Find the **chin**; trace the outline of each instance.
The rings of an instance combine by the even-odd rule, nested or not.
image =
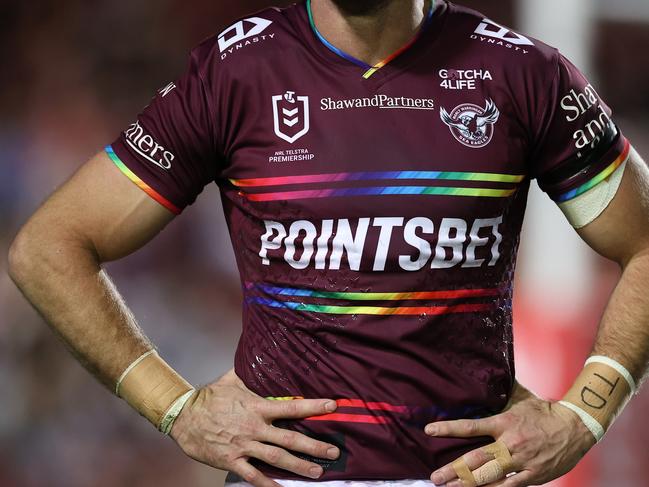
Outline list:
[[[391,0],[331,0],[343,13],[350,15],[356,15],[358,16],[372,14],[379,10]]]

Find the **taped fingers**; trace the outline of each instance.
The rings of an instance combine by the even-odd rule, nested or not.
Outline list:
[[[464,481],[466,485],[471,485],[473,480],[471,475],[471,471],[481,466],[487,462],[495,458],[493,455],[480,449],[476,449],[463,455],[454,462],[443,467],[433,473],[431,480],[437,485],[441,485],[458,478]]]
[[[511,473],[514,469],[512,456],[507,446],[501,441],[497,441],[493,443],[482,448],[483,451],[493,456],[496,461],[500,464],[505,474]]]
[[[452,463],[452,467],[456,475],[462,482],[464,487],[476,487],[477,483],[475,478],[471,470],[468,466],[464,458],[465,457],[461,457]]]
[[[500,463],[496,460],[492,460],[472,472],[474,478],[477,485],[482,486],[505,479],[506,474]]]
[[[514,471],[512,457],[506,445],[502,441],[497,441],[481,449],[487,453],[493,455],[494,459],[472,471],[472,475],[477,485],[481,486],[504,480],[506,475]]]
[[[438,485],[448,483],[449,486],[478,487],[504,480],[506,475],[514,471],[513,461],[510,452],[504,443],[499,440],[491,444],[466,454],[456,460],[450,465],[436,471],[431,477],[434,483]],[[460,481],[453,481],[456,477]]]

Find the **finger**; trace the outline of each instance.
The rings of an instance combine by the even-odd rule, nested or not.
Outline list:
[[[248,456],[256,458],[268,464],[281,469],[286,470],[305,477],[316,479],[320,477],[323,473],[322,467],[314,463],[299,458],[278,447],[257,442],[252,442],[246,453]]]
[[[261,472],[246,461],[241,459],[236,461],[230,469],[233,472],[240,476],[245,482],[249,483],[255,487],[282,487],[280,484],[265,476]]]
[[[515,470],[511,454],[506,444],[499,440],[482,448],[486,452],[493,455],[494,459],[472,471],[473,478],[478,486],[486,485],[503,480],[507,475]]]
[[[337,406],[335,401],[326,399],[294,399],[296,400],[277,401],[265,400],[260,402],[260,412],[269,419],[288,419],[303,418],[327,414],[335,411]]]
[[[532,485],[533,478],[533,474],[529,471],[524,471],[511,475],[505,479],[487,486],[485,487],[527,487]]]
[[[467,453],[455,461],[444,466],[434,472],[431,476],[433,483],[437,485],[441,485],[451,481],[452,480],[458,478],[458,473],[456,470],[459,466],[457,462],[463,460],[466,466],[466,471],[470,472],[480,467],[495,458],[492,454],[480,448]]]
[[[472,472],[478,486],[482,486],[503,480],[506,476],[506,473],[499,461],[494,459],[486,463]]]
[[[271,426],[263,431],[260,437],[261,441],[274,444],[286,449],[303,453],[320,458],[335,459],[339,457],[340,451],[336,446],[310,438],[304,434]]]
[[[484,436],[498,437],[500,432],[493,417],[479,419],[466,419],[447,421],[442,421],[428,424],[425,428],[425,433],[432,436],[443,437],[457,437],[462,438]]]

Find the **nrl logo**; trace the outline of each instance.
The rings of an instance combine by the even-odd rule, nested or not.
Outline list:
[[[277,136],[291,144],[307,133],[310,127],[309,112],[309,101],[308,96],[295,96],[295,92],[288,90],[285,94],[272,96],[273,113],[274,121],[274,131]]]
[[[449,113],[442,107],[440,109],[440,116],[442,120],[449,128],[454,138],[464,145],[471,148],[482,148],[489,144],[493,136],[495,123],[498,121],[500,114],[499,110],[491,99],[487,99],[484,108],[473,104],[462,104],[455,108]]]

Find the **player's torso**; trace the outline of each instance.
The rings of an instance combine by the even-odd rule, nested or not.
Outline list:
[[[511,279],[527,190],[526,134],[518,116],[507,73],[499,65],[467,48],[471,40],[454,50],[442,14],[413,48],[365,80],[362,68],[334,58],[324,45],[304,41],[311,33],[305,13],[294,8],[287,23],[255,16],[222,35],[220,55],[223,73],[217,110],[228,123],[216,128],[228,162],[220,175],[225,207],[244,287],[244,331],[237,356],[237,371],[252,389],[265,396],[324,396],[342,399],[344,419],[306,422],[293,426],[316,436],[341,435],[349,451],[362,451],[363,458],[349,457],[347,465],[331,467],[327,479],[369,476],[361,465],[370,458],[374,478],[400,478],[407,472],[423,475],[430,465],[450,458],[469,443],[449,441],[432,447],[423,433],[423,424],[435,418],[485,414],[504,406],[511,383]],[[412,449],[403,458],[390,452],[389,444],[397,440]],[[264,45],[264,55],[251,54]],[[368,403],[389,405],[378,410]],[[379,445],[370,452],[367,442]]]
[[[463,220],[468,244],[472,227],[481,235],[489,232],[474,222],[478,219],[490,220],[502,217],[526,183],[526,134],[518,119],[507,77],[498,64],[468,49],[453,50],[443,38],[444,21],[442,17],[414,48],[366,79],[362,77],[364,70],[343,59],[335,60],[325,46],[288,37],[290,33],[270,22],[256,35],[228,44],[221,59],[229,74],[221,87],[229,96],[220,98],[228,123],[221,138],[228,161],[221,177],[230,181],[223,185],[237,190],[238,204],[260,220],[284,222],[288,237],[291,223],[305,219],[314,225],[318,237],[323,233],[323,220],[332,220],[333,233],[344,218],[354,227],[361,221],[361,230],[367,234],[362,256],[350,265],[339,264],[341,269],[408,271],[435,268],[433,256],[425,264],[416,255],[426,248],[409,245],[404,239],[404,231],[429,229],[428,221],[410,222],[414,218],[427,218],[437,230],[445,219]],[[318,246],[317,237],[311,257],[290,255],[276,263],[283,271],[336,268],[339,263]],[[384,227],[384,237],[392,236],[384,266],[375,245]],[[294,12],[294,35],[314,37],[307,23]],[[257,241],[255,253],[276,257],[287,248],[261,248]],[[482,266],[464,252],[458,267],[474,268]],[[276,43],[278,48],[266,50],[264,56],[249,55],[261,44],[268,47]],[[309,224],[296,225],[301,231],[299,238],[313,234]],[[242,32],[254,25],[250,20],[242,26]],[[406,255],[417,264],[404,264]],[[265,257],[257,260],[271,269]],[[234,69],[226,63],[238,63]]]

